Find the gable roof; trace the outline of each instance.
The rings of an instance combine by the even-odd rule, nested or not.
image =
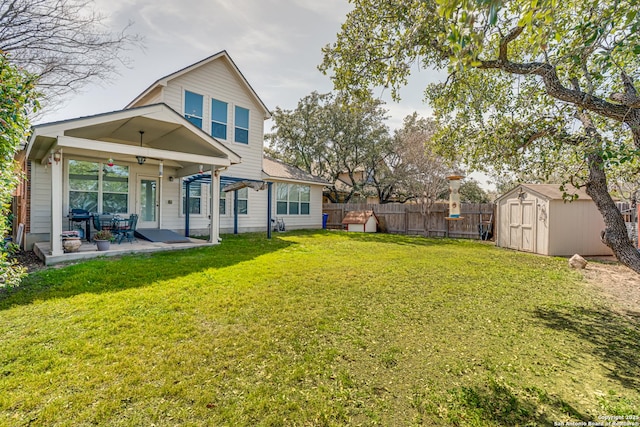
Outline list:
[[[127,109],[130,108],[152,91],[158,87],[167,85],[169,81],[190,72],[195,69],[208,64],[213,61],[220,59],[226,59],[237,76],[244,84],[255,101],[263,108],[265,115],[265,119],[271,118],[271,113],[252,87],[229,55],[225,49],[219,52],[193,64],[179,70],[163,77],[157,80],[128,104],[123,108]]]
[[[561,184],[521,184],[498,198],[498,200],[504,198],[521,189],[534,193],[548,200],[563,200],[563,193],[560,189]],[[592,200],[585,190],[581,188],[579,189],[567,184],[566,189],[567,194],[575,194],[578,196],[578,200]]]
[[[342,219],[342,224],[366,224],[368,220],[372,217],[375,219],[376,223],[378,223],[378,219],[373,210],[366,210],[362,211],[353,211],[347,212],[343,220]]]
[[[241,157],[223,144],[194,125],[168,106],[162,103],[89,116],[36,125],[25,149],[27,157],[31,160],[39,160],[47,156],[53,147],[61,144],[61,138],[65,139],[72,148],[105,152],[130,157],[135,161],[135,155],[166,160],[189,162],[201,162],[205,164],[214,158],[225,159],[230,164],[241,163]],[[140,131],[144,131],[144,145],[141,139]]]
[[[323,185],[329,185],[329,182],[321,178],[308,173],[297,167],[290,165],[278,160],[265,156],[263,159],[263,172],[266,176],[265,179],[280,179],[305,183]]]

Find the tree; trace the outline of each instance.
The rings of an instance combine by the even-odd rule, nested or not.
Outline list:
[[[0,54],[0,193],[0,214],[5,220],[0,221],[0,235],[4,238],[10,225],[6,219],[10,211],[10,202],[12,193],[20,178],[19,167],[14,160],[14,156],[22,141],[26,140],[30,128],[28,114],[37,108],[35,85],[36,79],[20,70],[11,64],[5,54]],[[24,275],[24,269],[16,265],[9,257],[9,249],[5,244],[0,249],[0,287],[17,286]]]
[[[377,162],[381,154],[389,151],[389,143],[388,130],[383,121],[386,113],[379,101],[367,101],[359,103],[350,103],[346,96],[331,94],[320,94],[314,92],[299,101],[295,110],[283,110],[277,107],[272,117],[274,121],[273,132],[264,137],[269,143],[269,152],[286,162],[325,179],[331,184],[326,195],[333,202],[348,202],[355,196],[360,194],[365,195],[370,182],[371,166]]]
[[[324,49],[323,71],[333,70],[335,86],[363,97],[372,85],[388,86],[396,100],[415,63],[426,67],[447,68],[450,74],[446,81],[428,88],[427,95],[444,127],[438,139],[449,156],[461,158],[473,168],[492,167],[499,171],[536,170],[542,175],[556,169],[562,169],[565,180],[585,189],[602,214],[606,227],[603,239],[621,262],[640,273],[640,255],[629,240],[623,219],[608,191],[607,175],[612,166],[637,159],[640,148],[640,97],[634,84],[640,72],[640,22],[635,1],[594,0],[558,2],[554,0],[444,0],[437,2],[414,0],[387,2],[383,0],[354,0],[355,7],[349,14],[336,43]]]
[[[420,207],[425,231],[428,236],[430,228],[429,219],[432,206],[444,194],[448,195],[448,182],[447,177],[454,170],[439,156],[434,152],[433,139],[437,128],[434,120],[421,118],[415,113],[404,118],[403,127],[395,132],[394,145],[394,150],[397,154],[399,160],[395,166],[394,172],[405,192],[418,202]]]
[[[131,24],[119,33],[113,33],[105,29],[103,22],[105,17],[92,10],[92,0],[3,0],[0,4],[0,50],[9,53],[11,62],[39,77],[38,85],[44,96],[50,99],[78,89],[89,81],[94,80],[101,81],[112,75],[119,65],[128,63],[125,53],[131,44],[140,42],[140,37],[127,33]]]
[[[453,167],[434,152],[433,139],[437,129],[437,125],[433,119],[422,118],[415,113],[404,118],[403,127],[395,131],[394,138],[394,151],[397,157],[394,167],[394,173],[405,193],[428,208],[444,193],[448,194],[448,185],[447,176],[451,174]]]
[[[490,201],[488,194],[481,188],[479,184],[475,179],[468,178],[462,181],[459,191],[460,195],[460,201],[463,203],[489,203]]]

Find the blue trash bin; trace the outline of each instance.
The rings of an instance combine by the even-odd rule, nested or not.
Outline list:
[[[327,223],[329,215],[330,214],[324,213],[322,215],[322,228],[325,229],[327,228]]]

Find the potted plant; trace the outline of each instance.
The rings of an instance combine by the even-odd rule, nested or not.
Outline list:
[[[98,251],[104,251],[109,250],[110,244],[114,239],[113,234],[108,230],[99,230],[94,236],[94,241],[96,242]]]

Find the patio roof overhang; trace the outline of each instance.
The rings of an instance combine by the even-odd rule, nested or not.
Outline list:
[[[153,161],[164,161],[166,166],[178,167],[178,176],[185,176],[193,174],[201,163],[206,168],[211,165],[224,167],[239,163],[242,158],[224,145],[195,126],[165,104],[156,104],[147,106],[36,126],[26,149],[27,160],[45,162],[50,152],[62,148],[66,154],[85,155],[112,158],[117,161],[137,162],[136,156],[142,156]]]

